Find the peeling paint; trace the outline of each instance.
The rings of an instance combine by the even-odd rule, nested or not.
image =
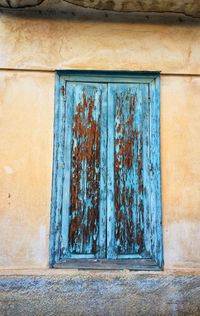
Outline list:
[[[73,132],[72,139],[72,160],[71,183],[71,201],[70,214],[71,218],[69,231],[70,249],[71,253],[91,253],[96,254],[99,217],[99,191],[100,171],[99,167],[100,161],[100,109],[96,108],[95,99],[95,93],[92,97],[83,91],[82,100],[78,105],[75,105],[75,113],[73,117],[73,123],[72,128]]]
[[[116,224],[115,231],[117,246],[117,254],[134,253],[141,253],[144,249],[144,232],[142,228],[144,219],[143,212],[143,199],[142,195],[143,191],[143,180],[142,167],[143,169],[142,152],[143,148],[142,143],[142,135],[138,128],[142,122],[135,117],[135,111],[138,111],[138,104],[136,107],[136,95],[132,94],[128,89],[119,94],[116,94],[115,114],[115,154],[114,158],[115,162],[115,194]]]

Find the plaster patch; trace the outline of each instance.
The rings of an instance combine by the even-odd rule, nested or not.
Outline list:
[[[8,166],[4,166],[4,169],[5,173],[9,174],[13,174],[14,171],[13,171],[12,167]]]
[[[46,229],[45,225],[40,225],[39,232],[39,241],[36,242],[35,249],[35,261],[36,261],[38,265],[42,265],[43,263],[46,259],[46,250],[44,253],[44,249],[48,249],[48,247],[46,241],[48,237],[46,234]]]
[[[164,254],[165,268],[173,267],[176,268],[200,268],[200,246],[199,248],[200,242],[200,220],[192,221],[180,220],[180,221],[172,223],[168,225],[164,228]]]

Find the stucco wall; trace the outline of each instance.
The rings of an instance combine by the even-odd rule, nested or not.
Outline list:
[[[200,45],[200,28],[198,24],[183,24],[133,23],[122,21],[109,22],[83,19],[45,18],[33,18],[2,15],[0,19],[0,136],[0,241],[0,268],[39,268],[48,267],[49,230],[53,135],[54,89],[54,69],[112,69],[135,70],[161,70],[161,151],[164,251],[165,268],[200,268],[200,162],[199,136],[200,132],[200,108],[199,104],[200,90],[200,65],[199,61]]]
[[[0,131],[1,137],[0,154],[1,166],[0,177],[1,181],[0,200],[0,238],[1,242],[0,251],[0,263],[2,267],[18,268],[22,267],[42,267],[47,266],[48,260],[48,245],[50,200],[52,155],[53,113],[54,78],[53,74],[14,72],[13,71],[7,72],[2,71],[0,74],[0,90],[1,118]]]
[[[109,18],[102,17],[102,19],[98,16],[96,21],[94,12],[91,19],[87,16],[73,17],[58,17],[54,19],[31,17],[33,18],[13,16],[7,17],[1,14],[0,33],[0,41],[1,45],[0,54],[0,67],[3,68],[49,70],[75,68],[76,69],[108,69],[151,70],[160,70],[164,73],[189,74],[200,74],[199,52],[200,44],[200,28],[197,24],[176,22],[176,24],[163,24],[159,21],[146,23],[138,23],[131,17],[124,18],[113,15]]]

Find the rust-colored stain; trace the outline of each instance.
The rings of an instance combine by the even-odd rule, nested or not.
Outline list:
[[[140,145],[139,150],[138,165],[138,175],[139,189],[139,193],[143,193],[143,173],[142,175],[143,167],[142,161],[143,155],[143,141],[141,136],[140,139]]]
[[[95,254],[97,249],[99,212],[98,214],[99,200],[99,187],[100,173],[99,169],[100,153],[100,113],[96,107],[94,100],[94,98],[83,93],[82,100],[75,108],[75,113],[73,117],[73,122],[72,129],[73,133],[72,148],[71,191],[71,199],[70,216],[71,218],[69,230],[69,236],[71,251],[73,253],[91,253]]]
[[[136,105],[136,97],[127,92],[124,94],[116,94],[115,115],[115,141],[114,164],[114,174],[115,180],[114,185],[115,199],[114,197],[115,209],[115,217],[116,221],[115,228],[115,235],[117,247],[117,253],[122,254],[140,252],[144,250],[143,213],[143,201],[141,197],[143,193],[143,176],[142,172],[143,148],[142,134],[138,131],[135,117]]]

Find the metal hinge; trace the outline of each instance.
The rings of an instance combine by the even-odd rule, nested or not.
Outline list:
[[[65,103],[66,100],[66,93],[65,86],[63,86],[61,88],[61,92]]]

